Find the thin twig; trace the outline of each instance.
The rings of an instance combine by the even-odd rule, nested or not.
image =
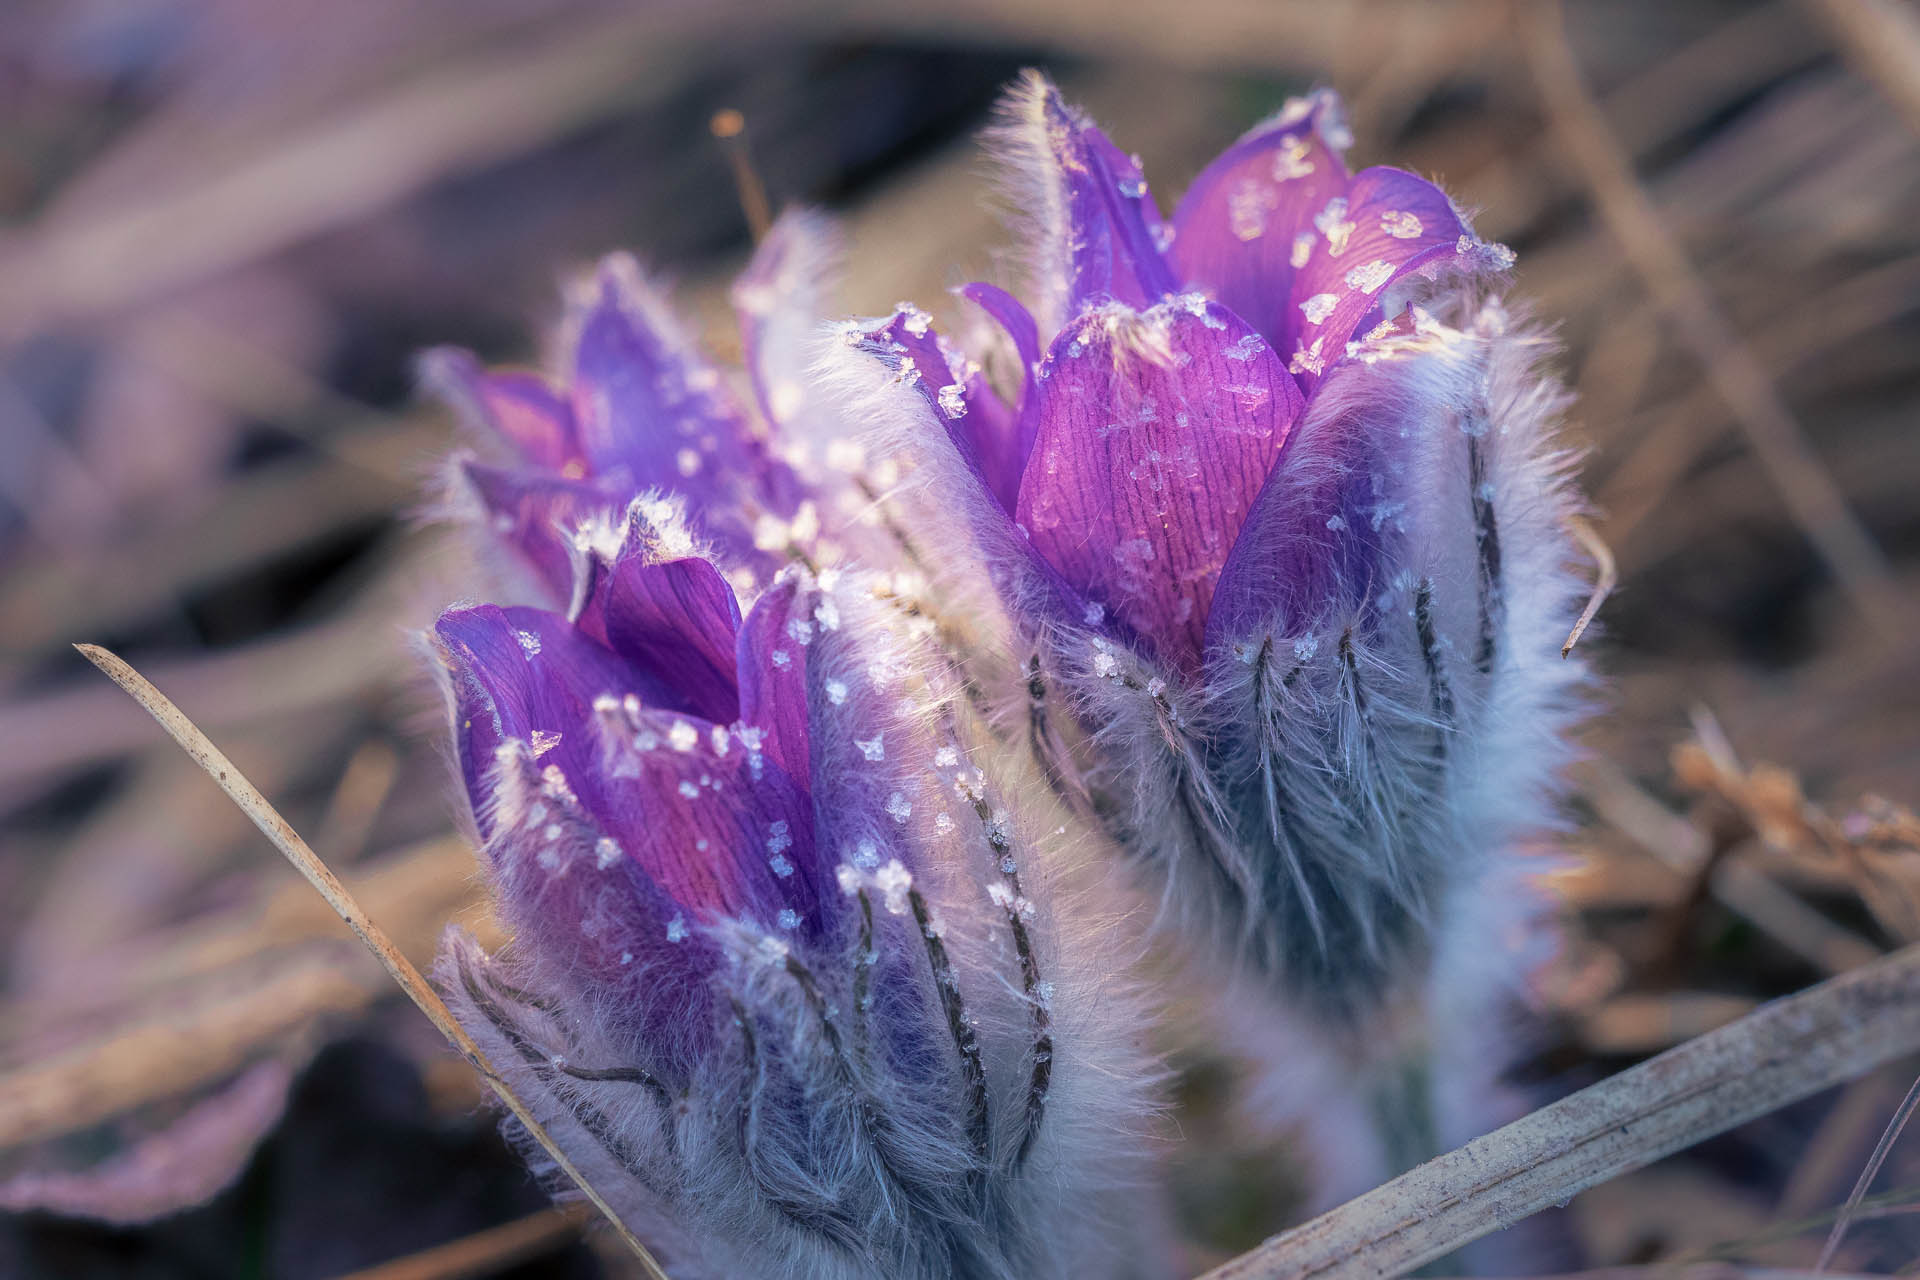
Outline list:
[[[549,1252],[576,1236],[584,1224],[584,1206],[574,1205],[546,1209],[483,1231],[343,1276],[338,1280],[456,1280],[490,1274]]]
[[[1561,650],[1563,659],[1567,657],[1591,623],[1601,606],[1618,584],[1618,571],[1612,551],[1587,520],[1576,516],[1568,524],[1576,539],[1594,560],[1596,567],[1596,581],[1588,602],[1570,632]]]
[[[1766,1007],[1466,1144],[1205,1274],[1202,1280],[1372,1280],[1403,1275],[1460,1247],[1586,1189],[1920,1049],[1920,946],[1915,946]]]
[[[772,218],[766,190],[753,164],[744,115],[738,109],[727,108],[715,113],[710,122],[710,132],[720,143],[728,159],[741,208],[755,244],[763,241],[771,228]]]
[[[399,986],[481,1075],[506,1107],[601,1212],[637,1257],[652,1280],[667,1280],[664,1271],[518,1097],[423,976],[369,917],[307,844],[266,799],[177,706],[129,665],[99,645],[79,644],[77,650],[137,701],[215,782],[310,883],[375,956]]]
[[[1559,0],[1520,5],[1530,68],[1552,128],[1586,180],[1598,210],[1678,338],[1692,347],[1716,390],[1740,419],[1750,444],[1794,518],[1838,580],[1874,623],[1891,635],[1903,634],[1906,609],[1895,588],[1884,554],[1848,506],[1843,493],[1818,459],[1760,363],[1723,317],[1706,286],[1636,180],[1631,165],[1587,87],[1567,40]]]

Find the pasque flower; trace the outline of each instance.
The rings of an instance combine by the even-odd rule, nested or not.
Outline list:
[[[627,253],[613,253],[570,289],[554,376],[527,369],[485,369],[470,352],[448,347],[431,351],[421,361],[422,380],[457,410],[488,457],[459,456],[452,465],[455,506],[486,521],[535,573],[549,598],[565,600],[576,579],[572,532],[586,515],[653,489],[683,496],[692,528],[731,573],[762,582],[794,555],[832,557],[838,547],[822,540],[822,496],[858,510],[870,499],[846,493],[845,477],[862,463],[844,441],[807,437],[820,415],[808,398],[801,371],[804,336],[818,323],[822,275],[833,252],[830,233],[819,216],[797,211],[777,224],[736,286],[735,300],[753,409],[679,323],[662,288]]]
[[[1008,814],[917,661],[918,638],[855,577],[785,567],[745,613],[670,501],[652,492],[565,529],[577,571],[571,614],[486,604],[449,610],[432,631],[452,709],[458,764],[499,914],[514,940],[491,958],[465,933],[450,933],[438,969],[456,1011],[595,1185],[680,1276],[1015,1277],[1150,1274],[1136,1209],[1148,1072],[1133,1043],[1139,1009],[1114,983],[1100,920],[1058,908],[1051,871],[1032,860],[1027,823]]]
[[[1027,212],[1032,274],[1028,305],[989,283],[960,291],[1005,330],[1003,395],[914,308],[845,327],[828,363],[854,403],[907,455],[948,519],[966,526],[1016,627],[1033,741],[1066,786],[1077,785],[1190,938],[1223,942],[1241,974],[1352,1061],[1383,1051],[1379,1021],[1425,992],[1503,850],[1542,819],[1579,668],[1558,654],[1572,611],[1564,521],[1574,505],[1550,437],[1563,395],[1534,371],[1543,343],[1493,298],[1512,253],[1477,238],[1462,213],[1432,183],[1397,169],[1347,170],[1338,101],[1320,92],[1255,128],[1202,172],[1169,221],[1162,218],[1138,166],[1035,74],[1012,93],[1000,137]]]

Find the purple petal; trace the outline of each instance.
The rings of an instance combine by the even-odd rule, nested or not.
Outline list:
[[[626,479],[635,487],[669,488],[686,496],[702,526],[734,556],[751,557],[747,504],[790,517],[803,496],[791,469],[769,456],[765,444],[724,390],[719,374],[680,331],[663,297],[650,287],[631,258],[617,253],[605,259],[574,320],[572,405],[582,445],[594,471]]]
[[[978,417],[982,426],[973,432],[985,475],[996,498],[1010,512],[1016,504],[1019,480],[1031,452],[1037,421],[1037,396],[1035,390],[1035,371],[1041,359],[1037,327],[1030,313],[1008,292],[988,283],[972,283],[960,292],[987,312],[1008,335],[1021,365],[1022,383],[1016,406],[1010,413],[988,390],[969,401],[969,417]]]
[[[552,752],[570,777],[585,770],[598,751],[588,740],[595,700],[604,695],[622,696],[631,692],[650,703],[667,701],[671,692],[644,672],[638,671],[554,613],[536,608],[484,606],[447,611],[436,624],[435,634],[448,664],[452,687],[454,736],[463,778],[483,837],[490,834],[492,818],[487,780],[500,747],[511,741],[528,741],[543,763]]]
[[[612,564],[597,563],[595,580],[576,621],[579,628],[674,692],[673,707],[722,725],[731,723],[739,714],[734,655],[741,616],[732,589],[710,561],[693,557],[654,561],[646,550],[635,549],[618,556]]]
[[[1348,174],[1340,153],[1348,141],[1337,96],[1325,90],[1288,105],[1287,109],[1247,133],[1197,177],[1175,211],[1172,261],[1188,286],[1206,291],[1257,330],[1285,359],[1303,318],[1295,308],[1294,279],[1321,237],[1312,220],[1333,199],[1347,194]]]
[[[617,1002],[623,1019],[663,1046],[682,1043],[709,1026],[710,978],[721,962],[720,951],[699,931],[703,920],[652,878],[587,808],[571,779],[547,760],[535,760],[525,743],[509,742],[488,780],[494,789],[496,818],[485,844],[497,910],[518,941],[518,952],[536,966],[534,986],[589,995],[596,1002]]]
[[[512,445],[525,462],[575,478],[585,475],[587,465],[567,400],[540,373],[512,370],[486,371],[471,353],[453,348],[440,348],[426,353],[420,360],[421,378],[435,393],[452,405],[465,421]]]
[[[797,566],[785,570],[755,603],[739,630],[737,660],[740,722],[756,737],[748,744],[805,787],[811,783],[809,647],[821,621],[812,615],[815,607],[809,576]]]
[[[1009,493],[1017,486],[1018,468],[1010,416],[978,371],[945,344],[925,311],[904,303],[891,317],[866,328],[848,330],[848,341],[881,359],[931,409],[970,468],[996,496],[1005,488]]]
[[[814,333],[827,314],[826,281],[838,247],[831,227],[824,215],[805,210],[785,212],[766,235],[745,271],[735,281],[731,294],[742,341],[744,360],[763,417],[777,432],[816,406],[809,403],[807,384]]]
[[[952,359],[925,312],[903,305],[890,319],[844,330],[847,344],[875,358],[910,390],[943,431],[961,465],[952,480],[966,490],[943,495],[955,503],[962,521],[989,556],[988,570],[999,578],[1004,596],[1044,615],[1079,618],[1085,606],[1056,570],[1045,562],[1013,525],[1012,503],[997,496],[1001,492],[1017,493],[1017,474],[1007,477],[1015,459],[1031,452],[1031,443],[1016,452],[1006,447],[1011,435],[999,427],[987,402],[999,403],[977,372],[962,369],[957,382],[942,382],[955,376]]]
[[[626,860],[688,912],[690,922],[704,923],[724,917],[750,919],[769,929],[799,929],[812,937],[835,929],[836,884],[813,850],[813,816],[802,782],[765,757],[746,750],[735,733],[707,722],[629,706],[603,710],[600,723],[603,744],[602,769],[579,793]]]
[[[775,764],[743,749],[730,731],[704,719],[649,707],[644,678],[556,615],[533,610],[482,607],[448,612],[436,627],[455,686],[456,739],[481,830],[509,896],[526,899],[521,920],[637,911],[660,929],[614,941],[634,952],[684,941],[687,933],[669,928],[678,913],[687,932],[721,916],[745,917],[776,928],[785,909],[818,930],[832,926],[819,861],[812,857],[810,814],[803,789]],[[628,875],[627,906],[603,902],[608,874]],[[769,839],[789,850],[784,862],[770,862]]]
[[[1221,574],[1207,626],[1207,646],[1214,653],[1257,632],[1288,631],[1348,612],[1371,592],[1384,589],[1387,540],[1396,535],[1404,505],[1395,486],[1406,484],[1410,458],[1424,456],[1409,443],[1409,430],[1423,430],[1444,412],[1436,403],[1460,376],[1456,365],[1424,355],[1412,360],[1349,365],[1326,387],[1288,443],[1246,519]]]
[[[488,519],[491,529],[535,569],[557,603],[567,602],[573,593],[576,568],[572,532],[588,519],[619,510],[621,499],[601,485],[536,472],[501,469],[467,461],[459,466],[459,473]]]
[[[1435,185],[1401,170],[1375,166],[1355,175],[1343,196],[1327,201],[1314,215],[1315,240],[1304,265],[1291,281],[1290,313],[1282,317],[1281,338],[1276,344],[1309,395],[1335,362],[1349,355],[1349,344],[1382,319],[1382,300],[1394,283],[1410,276],[1430,277],[1448,271],[1504,270],[1513,261],[1507,249],[1477,241],[1446,195]]]
[[[1018,514],[1035,550],[1079,590],[1125,626],[1148,638],[1164,659],[1189,670],[1197,662],[1214,585],[1237,532],[1303,405],[1299,391],[1268,346],[1233,313],[1194,294],[1140,313],[1116,307],[1090,313],[1054,340],[1041,382],[1038,437],[1021,486]]]
[[[1011,122],[1004,134],[1034,183],[1044,245],[1041,269],[1051,277],[1038,283],[1047,296],[1040,310],[1043,320],[1061,326],[1091,302],[1109,298],[1141,309],[1178,290],[1177,280],[1163,253],[1170,236],[1138,166],[1077,110],[1064,102],[1051,82],[1031,71],[1009,96],[1004,112]]]

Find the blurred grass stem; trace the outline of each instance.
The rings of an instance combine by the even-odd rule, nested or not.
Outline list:
[[[1889,638],[1905,635],[1908,609],[1894,586],[1885,556],[1847,504],[1843,494],[1813,451],[1758,360],[1736,335],[1634,175],[1631,162],[1590,93],[1566,37],[1562,11],[1556,0],[1540,0],[1520,7],[1529,67],[1552,129],[1585,178],[1599,212],[1677,336],[1695,351],[1717,392],[1740,419],[1752,447],[1792,515],[1847,593]]]
[[[1920,1049],[1920,946],[1914,946],[1767,1006],[1710,1034],[1698,1037],[1441,1156],[1205,1274],[1202,1280],[1369,1280],[1402,1275],[1589,1188]]]

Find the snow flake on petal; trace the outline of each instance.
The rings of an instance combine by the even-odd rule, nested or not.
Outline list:
[[[1240,241],[1251,242],[1265,234],[1271,215],[1279,206],[1279,197],[1272,187],[1249,174],[1237,182],[1228,194],[1228,222],[1231,233]]]
[[[1424,230],[1424,225],[1418,215],[1408,211],[1398,210],[1387,210],[1380,215],[1380,228],[1390,236],[1400,239],[1411,239],[1420,236]]]
[[[1297,375],[1305,373],[1318,374],[1325,369],[1325,360],[1322,354],[1323,338],[1315,338],[1311,345],[1303,344],[1294,354],[1289,364],[1289,371]]]
[[[1376,259],[1364,265],[1352,269],[1344,276],[1347,285],[1369,295],[1378,291],[1394,274],[1395,268],[1393,264],[1381,259]]]
[[[1343,254],[1356,225],[1347,219],[1348,201],[1345,197],[1333,197],[1313,219],[1315,227],[1327,238],[1329,256],[1337,257]]]
[[[1311,157],[1314,148],[1306,136],[1295,135],[1286,138],[1275,152],[1272,168],[1273,177],[1277,181],[1288,181],[1310,176],[1316,169]]]
[[[907,898],[913,883],[912,875],[898,859],[892,859],[873,873],[873,883],[884,894],[886,909],[893,914],[902,914],[907,908]]]

